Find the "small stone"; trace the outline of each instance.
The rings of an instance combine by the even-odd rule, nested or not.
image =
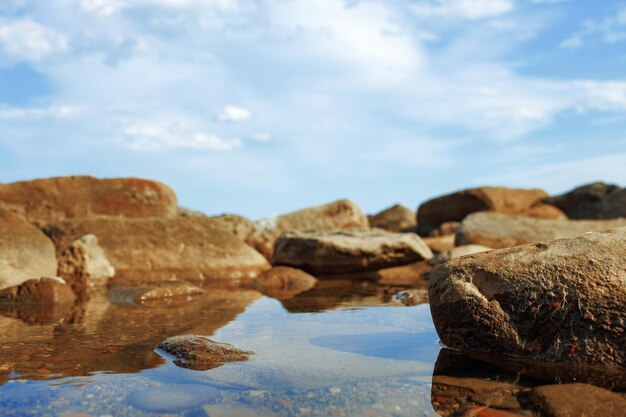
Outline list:
[[[183,335],[169,338],[161,342],[157,348],[176,357],[175,364],[181,367],[197,370],[207,370],[221,366],[224,362],[245,361],[255,352],[241,350],[229,344],[223,343],[215,342],[205,337],[197,335]]]
[[[177,285],[155,288],[146,291],[136,296],[134,300],[138,303],[142,303],[147,301],[163,299],[178,298],[191,297],[197,295],[205,294],[205,291],[195,285],[184,283]]]

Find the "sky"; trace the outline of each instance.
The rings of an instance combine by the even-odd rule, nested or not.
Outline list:
[[[376,212],[399,201],[413,209],[424,200],[459,189],[483,185],[542,188],[555,194],[595,180],[626,185],[626,0],[0,0],[0,182],[79,174],[103,177],[141,177],[161,180],[177,190],[180,205],[212,214],[228,212],[258,218],[344,198],[352,199],[367,212]]]

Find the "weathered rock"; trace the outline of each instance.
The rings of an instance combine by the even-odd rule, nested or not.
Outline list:
[[[443,236],[429,237],[423,237],[422,239],[432,251],[432,252],[436,254],[447,251],[452,250],[455,246],[455,235],[441,235]]]
[[[215,368],[220,366],[226,362],[241,361],[246,361],[255,352],[240,350],[229,344],[215,342],[205,337],[197,335],[184,335],[171,337],[163,341],[158,345],[158,349],[163,351],[176,357],[175,364],[181,367],[197,370],[206,370]]]
[[[230,214],[225,214],[220,216],[208,217],[208,221],[212,222],[217,228],[233,234],[238,238],[261,253],[266,259],[270,260],[273,253],[273,248],[276,238],[272,232],[268,232],[259,227],[256,223],[242,216]]]
[[[429,262],[432,265],[437,265],[442,264],[452,259],[473,254],[488,251],[493,249],[491,248],[480,245],[462,245],[454,248],[450,250],[444,251],[434,256]]]
[[[70,286],[66,284],[63,279],[56,277],[45,277],[37,279],[31,279],[17,286],[6,288],[0,291],[0,301],[4,302],[22,304],[54,304],[73,303],[76,298]]]
[[[367,229],[369,225],[367,217],[363,212],[356,204],[349,200],[344,199],[323,205],[303,209],[298,211],[258,221],[263,228],[275,231],[281,233],[293,231],[314,232],[323,232],[341,230],[350,230]]]
[[[160,299],[183,298],[193,297],[194,296],[204,294],[204,290],[192,284],[183,283],[181,284],[173,285],[149,289],[135,296],[134,300],[139,304]]]
[[[33,180],[0,185],[0,205],[17,213],[40,226],[69,219],[87,217],[98,215],[136,217],[148,217],[153,216],[168,217],[177,216],[177,202],[175,193],[170,187],[155,181],[133,178],[100,179],[86,176],[72,176]]]
[[[556,384],[532,388],[527,399],[547,417],[623,417],[626,413],[626,399],[618,394],[592,385],[584,384]]]
[[[289,267],[282,266],[278,266],[262,273],[248,284],[249,287],[271,297],[278,299],[287,299],[312,288],[316,285],[317,279],[309,274],[301,270]]]
[[[107,281],[115,275],[115,270],[98,244],[96,236],[92,234],[88,234],[75,241],[66,249],[62,253],[58,261],[58,275],[68,283],[79,298],[83,298],[92,293],[100,292],[107,289]]]
[[[432,258],[432,252],[428,247],[416,234],[408,233],[390,233],[367,231],[356,231],[352,232],[318,233],[289,233],[282,236],[277,242],[272,263],[276,265],[284,265],[296,267],[317,274],[323,274],[366,271],[407,264]]]
[[[419,206],[417,216],[419,235],[426,236],[439,227],[442,223],[450,221],[462,221],[468,214],[479,211],[488,211],[531,216],[536,215],[543,216],[547,215],[551,218],[559,218],[563,215],[556,210],[535,209],[534,211],[530,209],[537,204],[541,204],[541,200],[547,198],[547,193],[539,189],[512,189],[501,187],[482,187],[460,191],[430,200]]]
[[[73,241],[86,234],[97,235],[99,244],[116,270],[114,282],[152,282],[156,283],[174,280],[181,280],[201,284],[208,282],[232,285],[238,285],[242,279],[254,277],[271,266],[264,257],[232,234],[216,228],[211,220],[200,218],[155,218],[134,219],[126,218],[101,218],[62,223],[46,229],[61,253]]]
[[[397,204],[374,215],[368,216],[369,223],[370,227],[384,230],[392,232],[409,232],[414,231],[417,225],[416,220],[416,213],[403,205]]]
[[[486,352],[544,360],[626,367],[624,328],[626,324],[626,281],[626,227],[605,231],[584,234],[576,237],[486,252],[454,259],[432,272],[430,280],[429,293],[432,316],[439,335],[446,345],[469,352]]]
[[[615,185],[606,184],[597,182],[579,187],[565,194],[545,199],[544,202],[555,206],[567,214],[567,216],[573,219],[610,219],[622,217],[626,217],[626,189]]]
[[[524,244],[574,236],[582,233],[626,226],[626,219],[600,220],[550,220],[488,212],[480,212],[469,215],[463,222],[456,234],[456,242],[458,246],[470,244],[476,244],[494,248],[505,248]]]
[[[57,263],[53,244],[42,232],[18,216],[8,211],[0,209],[0,289],[19,285],[29,279],[38,278],[42,276],[55,276],[57,272]]]

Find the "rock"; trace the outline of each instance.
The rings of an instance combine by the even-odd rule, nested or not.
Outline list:
[[[547,198],[545,191],[538,189],[512,189],[501,187],[481,187],[459,191],[430,200],[419,206],[417,215],[418,229],[419,235],[428,236],[432,231],[437,229],[442,223],[452,221],[462,221],[468,214],[479,211],[491,211],[512,214],[550,216],[549,218],[561,218],[563,214],[553,210],[538,209],[530,210],[534,205],[541,204],[541,200]]]
[[[233,235],[217,228],[211,220],[200,218],[179,218],[161,218],[94,218],[62,223],[45,229],[61,253],[76,239],[87,234],[93,234],[97,236],[99,244],[116,271],[114,281],[118,283],[160,283],[173,280],[186,281],[199,284],[212,283],[231,285],[238,285],[242,279],[255,277],[261,272],[271,267],[263,256]]]
[[[528,395],[528,401],[540,410],[546,417],[623,417],[626,412],[626,399],[618,394],[592,385],[578,384],[560,384],[541,386],[533,388]]]
[[[455,247],[455,235],[441,235],[443,236],[429,237],[423,237],[422,239],[427,246],[431,249],[433,253],[439,253],[451,250]]]
[[[107,281],[115,275],[115,270],[98,244],[96,236],[92,234],[88,234],[73,242],[68,248],[64,250],[59,258],[58,265],[58,273],[72,288],[75,293],[79,298],[83,298],[92,293],[100,292],[107,289]]]
[[[277,266],[260,274],[257,278],[251,281],[248,286],[253,289],[257,290],[262,293],[276,299],[286,299],[291,298],[300,293],[308,290],[314,287],[317,282],[316,278],[301,270],[283,266]]]
[[[565,194],[545,199],[544,202],[555,206],[564,212],[569,217],[573,219],[609,219],[621,217],[626,217],[626,189],[613,185],[598,182],[579,187]]]
[[[424,242],[416,234],[390,233],[367,231],[355,231],[353,232],[318,233],[289,233],[282,236],[277,242],[272,263],[276,265],[283,265],[296,267],[317,274],[322,274],[366,271],[407,264],[432,258],[432,252]]]
[[[434,270],[430,277],[429,294],[432,315],[438,334],[447,346],[469,352],[484,352],[550,361],[625,367],[624,330],[626,323],[626,281],[626,227],[600,232],[587,233],[576,237],[486,252],[454,259]]]
[[[57,263],[53,244],[42,232],[17,215],[0,208],[0,289],[19,285],[27,280],[44,276],[55,276],[57,272]]]
[[[176,357],[175,364],[181,367],[197,370],[206,370],[221,366],[224,362],[245,361],[255,352],[240,350],[229,344],[215,342],[202,336],[196,335],[184,335],[171,337],[163,341],[158,345],[158,349],[163,351]]]
[[[177,215],[178,210],[176,196],[173,190],[166,185],[155,181],[133,178],[99,179],[86,176],[70,176],[19,182],[7,184],[0,184],[0,205],[17,213],[39,226],[70,219],[104,215],[109,216],[142,217],[158,216],[163,217],[172,217]]]
[[[416,220],[416,213],[408,208],[399,204],[397,204],[374,215],[368,216],[369,223],[370,227],[384,230],[392,232],[409,232],[414,231],[417,225]]]
[[[477,244],[493,248],[505,248],[524,244],[569,237],[587,232],[626,226],[626,219],[602,220],[552,220],[540,219],[489,212],[480,212],[469,215],[463,222],[461,227],[457,230],[456,241],[457,245]]]
[[[381,269],[374,272],[376,275],[375,281],[380,285],[388,285],[408,287],[425,287],[428,282],[428,277],[432,269],[425,260],[416,263],[388,268]]]
[[[461,224],[460,222],[456,221],[447,221],[440,224],[438,228],[434,230],[429,234],[434,237],[440,236],[454,235],[456,231]]]
[[[24,304],[56,304],[73,303],[76,298],[70,286],[66,284],[63,279],[56,277],[45,277],[37,279],[31,279],[17,286],[6,288],[0,291],[0,301],[11,303]]]
[[[456,247],[450,250],[444,251],[434,256],[428,263],[432,265],[437,265],[442,264],[452,259],[473,254],[488,251],[493,249],[491,248],[480,245],[474,245],[465,245]]]
[[[266,259],[270,260],[273,253],[273,248],[276,238],[273,234],[262,229],[254,222],[242,216],[230,214],[219,215],[221,216],[208,217],[207,219],[214,224],[217,228],[233,234],[238,238],[261,253]]]
[[[134,301],[137,303],[141,304],[148,301],[163,299],[180,298],[188,298],[197,295],[205,294],[205,291],[191,284],[183,283],[181,284],[149,289],[135,296]]]

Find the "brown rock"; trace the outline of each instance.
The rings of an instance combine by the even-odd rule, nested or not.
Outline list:
[[[283,266],[278,266],[262,273],[255,279],[250,282],[249,287],[259,291],[268,296],[278,299],[288,299],[300,293],[308,290],[314,287],[317,282],[316,278],[301,270]]]
[[[240,350],[229,344],[215,342],[202,336],[196,335],[184,335],[171,337],[163,341],[158,345],[158,349],[176,357],[175,364],[181,367],[197,370],[206,370],[215,368],[221,366],[224,362],[245,361],[255,352]]]
[[[388,268],[381,269],[374,272],[376,275],[375,281],[380,285],[390,285],[408,287],[423,287],[427,284],[429,275],[432,269],[425,260],[416,263]]]
[[[115,270],[98,244],[96,236],[92,234],[88,234],[73,242],[61,255],[58,262],[58,274],[68,283],[79,298],[84,298],[89,294],[106,290],[107,286],[107,281],[115,275]]]
[[[349,200],[340,200],[324,205],[307,208],[298,211],[259,221],[259,223],[263,228],[280,233],[295,231],[305,231],[323,232],[341,230],[356,230],[369,228],[368,218],[357,205]]]
[[[277,242],[273,260],[273,265],[286,265],[300,268],[316,274],[344,273],[374,270],[411,263],[432,258],[432,253],[426,244],[415,234],[407,233],[389,233],[369,231],[317,233],[291,233],[283,235]]]
[[[623,417],[626,413],[626,399],[619,395],[610,391],[587,384],[559,384],[536,387],[532,389],[527,399],[547,417]]]
[[[505,248],[524,244],[569,237],[587,232],[626,226],[626,219],[600,220],[552,220],[540,219],[489,212],[480,212],[469,215],[463,222],[461,227],[457,230],[456,241],[457,245],[477,244],[493,248]]]
[[[433,253],[439,253],[451,250],[455,247],[455,235],[441,235],[443,236],[429,237],[423,237],[422,240],[426,243]]]
[[[438,227],[439,228],[430,233],[433,236],[439,236],[454,235],[456,231],[461,224],[460,222],[456,221],[446,221],[448,222],[444,222]]]
[[[463,245],[454,248],[450,250],[444,251],[434,256],[429,262],[432,265],[437,265],[442,264],[452,259],[460,257],[492,250],[492,248],[480,245]]]
[[[406,306],[413,306],[421,304],[424,304],[428,302],[428,294],[426,290],[414,288],[415,289],[410,289],[401,291],[393,295],[392,298],[393,300],[402,304]]]
[[[553,220],[564,219],[568,219],[567,215],[563,211],[552,205],[548,204],[541,203],[537,203],[525,212],[522,214],[529,217],[544,219]]]
[[[270,260],[273,253],[273,248],[276,238],[273,233],[268,232],[262,229],[254,222],[242,216],[230,214],[225,214],[220,216],[208,217],[207,219],[213,223],[217,228],[233,234],[238,238],[261,253],[266,259]]]
[[[203,294],[205,293],[205,291],[191,284],[183,283],[182,284],[172,285],[163,287],[153,288],[139,294],[133,299],[140,304],[152,300],[174,298],[185,298]]]
[[[53,244],[42,232],[18,216],[8,211],[0,209],[0,289],[18,285],[29,279],[57,275],[57,263]]]
[[[547,196],[544,190],[537,189],[512,189],[501,187],[482,187],[455,192],[430,200],[420,205],[417,215],[418,231],[420,235],[426,236],[439,227],[442,223],[450,221],[462,221],[468,214],[479,211],[492,211],[504,213],[524,215],[546,215],[545,210],[538,210],[532,211],[531,208]],[[546,214],[553,215],[554,211]]]
[[[116,270],[115,282],[129,282],[158,283],[174,280],[181,280],[197,283],[211,282],[237,286],[242,279],[254,277],[271,266],[263,256],[233,235],[217,228],[210,219],[199,218],[155,218],[134,219],[126,218],[95,218],[63,223],[46,229],[61,252],[73,241],[86,234],[97,235],[99,244]]]
[[[626,217],[626,189],[613,185],[598,182],[582,186],[562,195],[548,198],[543,201],[557,207],[564,212],[572,219],[610,219],[622,217]]]
[[[155,181],[133,178],[101,179],[84,176],[72,176],[33,180],[0,185],[0,204],[26,218],[31,222],[40,226],[69,219],[98,215],[136,217],[148,217],[153,216],[172,217],[177,215],[177,202],[175,193],[170,187]]]
[[[31,279],[17,286],[4,289],[0,291],[0,300],[4,302],[24,304],[54,304],[73,303],[76,298],[70,286],[66,284],[63,279],[56,277],[45,277],[37,279]]]
[[[447,346],[470,352],[486,352],[544,360],[626,367],[624,328],[626,321],[626,281],[626,227],[605,231],[584,234],[576,237],[486,252],[454,259],[432,272],[430,280],[429,292],[431,311],[438,334]]]
[[[414,231],[417,225],[416,220],[416,213],[408,208],[399,204],[397,204],[374,215],[368,216],[369,223],[370,227],[384,230],[392,232],[409,232]]]

